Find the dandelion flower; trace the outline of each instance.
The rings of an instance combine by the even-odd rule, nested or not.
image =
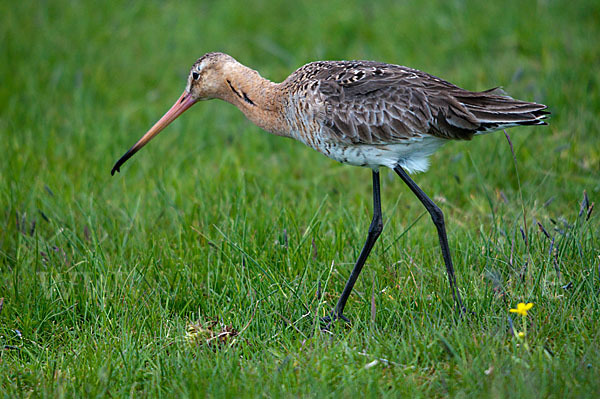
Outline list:
[[[526,316],[528,311],[529,310],[533,307],[533,303],[526,303],[528,304],[523,303],[519,303],[516,309],[510,309],[509,311],[512,313],[517,313],[523,316]]]

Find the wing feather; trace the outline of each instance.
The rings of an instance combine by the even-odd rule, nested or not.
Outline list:
[[[324,105],[315,109],[316,118],[323,127],[323,136],[341,143],[381,145],[401,143],[417,139],[426,134],[446,139],[470,140],[475,134],[520,124],[524,125],[543,124],[548,113],[544,105],[514,99],[498,88],[480,92],[468,91],[427,73],[401,66],[367,61],[325,61],[305,65],[288,78],[292,82],[303,82],[304,87],[309,87],[315,104]]]

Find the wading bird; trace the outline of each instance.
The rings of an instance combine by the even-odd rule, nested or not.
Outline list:
[[[476,92],[467,91],[432,75],[407,67],[370,61],[317,61],[302,66],[281,83],[273,83],[227,54],[212,52],[200,57],[191,68],[184,92],[167,113],[132,147],[118,160],[111,171],[113,175],[132,156],[175,119],[198,101],[218,98],[234,105],[250,120],[261,128],[276,135],[293,138],[339,162],[372,169],[373,215],[366,241],[340,297],[327,322],[341,319],[349,321],[343,314],[346,302],[369,254],[383,228],[380,194],[379,167],[388,167],[395,171],[428,211],[436,227],[453,299],[460,313],[464,308],[456,282],[442,211],[407,174],[428,169],[428,157],[443,144],[452,140],[471,140],[474,136],[518,125],[543,125],[548,112],[545,105],[513,99],[499,89]]]

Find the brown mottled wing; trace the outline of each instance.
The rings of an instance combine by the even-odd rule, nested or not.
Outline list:
[[[331,64],[315,76],[319,81],[318,92],[326,108],[322,117],[325,132],[338,141],[356,144],[387,144],[398,143],[427,134],[443,138],[469,140],[478,132],[519,124],[541,124],[546,112],[540,112],[546,106],[519,101],[493,90],[482,92],[470,92],[438,78],[420,71],[395,65],[367,62],[340,62]]]

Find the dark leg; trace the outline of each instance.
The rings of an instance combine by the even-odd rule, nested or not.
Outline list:
[[[458,308],[460,314],[464,313],[465,309],[462,302],[458,289],[456,286],[456,281],[445,228],[444,217],[441,210],[417,185],[408,175],[401,166],[397,165],[394,170],[423,204],[429,213],[437,229],[438,234],[443,257],[446,267],[448,278],[452,292],[453,298]]]
[[[349,320],[343,315],[343,311],[349,296],[362,269],[366,260],[370,253],[383,228],[380,193],[380,185],[379,172],[374,170],[372,174],[373,188],[373,202],[374,204],[372,221],[368,231],[368,235],[363,248],[340,297],[335,308],[332,313],[331,317],[327,317],[322,320],[325,322],[333,321],[339,318],[349,322]]]

